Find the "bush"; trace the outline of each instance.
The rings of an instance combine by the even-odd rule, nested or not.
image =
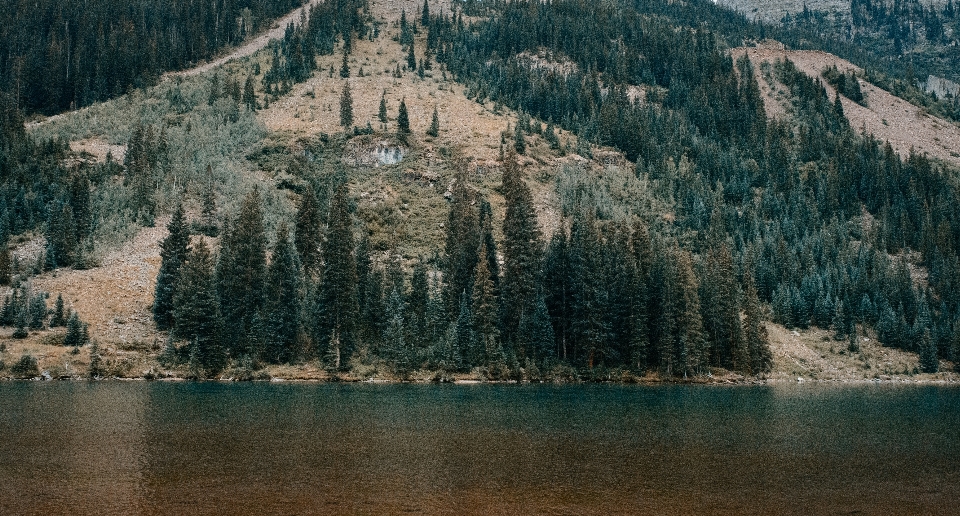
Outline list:
[[[36,360],[31,354],[24,354],[11,368],[11,372],[15,377],[22,378],[32,378],[39,375],[38,365]]]

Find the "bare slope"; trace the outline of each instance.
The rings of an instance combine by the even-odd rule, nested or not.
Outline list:
[[[867,107],[863,107],[841,96],[844,112],[854,128],[864,128],[882,141],[889,141],[892,147],[904,157],[912,150],[960,166],[960,129],[952,123],[930,115],[920,108],[865,81],[860,80],[861,88],[867,100]],[[798,69],[813,77],[819,77],[826,67],[835,66],[840,70],[862,71],[850,62],[825,52],[815,51],[786,50],[779,43],[768,43],[757,47],[736,48],[732,52],[734,56],[748,55],[755,66],[758,81],[764,94],[768,116],[775,117],[785,112],[786,97],[783,93],[784,87],[777,83],[771,84],[761,71],[761,63],[766,62],[772,64],[777,60],[788,59],[795,63]],[[831,99],[836,94],[835,89],[824,81],[824,85]]]

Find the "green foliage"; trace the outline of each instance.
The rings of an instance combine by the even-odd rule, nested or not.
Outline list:
[[[340,103],[340,125],[345,128],[348,128],[352,126],[354,121],[353,114],[353,103],[350,89],[349,82],[345,81],[341,92]]]
[[[23,354],[17,362],[10,366],[10,371],[16,378],[33,378],[39,375],[38,364],[36,358],[29,354]]]
[[[345,367],[354,350],[356,335],[356,324],[359,313],[357,290],[357,271],[354,250],[354,239],[352,231],[352,220],[349,208],[348,190],[344,183],[337,187],[330,205],[326,245],[323,250],[323,258],[324,268],[317,296],[315,319],[316,323],[315,340],[318,355],[325,358],[329,367],[338,370]]]
[[[398,110],[397,125],[397,131],[398,135],[401,139],[405,138],[405,135],[410,133],[409,118],[407,108],[405,103],[405,99],[402,99]]]
[[[438,137],[440,128],[439,123],[438,113],[436,107],[435,108],[432,115],[431,124],[427,130],[426,134],[433,137]]]
[[[160,251],[161,263],[156,282],[153,310],[153,317],[158,329],[165,330],[173,327],[173,299],[179,279],[180,271],[187,254],[190,238],[190,233],[185,221],[182,205],[178,205],[167,227],[168,235],[162,242]],[[62,299],[58,297],[58,305],[62,313]]]
[[[76,312],[71,311],[66,325],[67,331],[64,340],[64,346],[73,347],[81,347],[87,344],[89,340],[87,325],[81,321]]]
[[[297,355],[296,345],[300,330],[301,298],[301,282],[302,274],[296,252],[289,241],[286,225],[281,225],[277,232],[275,244],[267,275],[267,298],[265,307],[267,326],[265,359],[273,363],[289,362]]]
[[[195,369],[203,376],[212,376],[220,372],[226,365],[227,353],[223,345],[224,331],[213,268],[213,261],[205,242],[201,240],[192,246],[186,258],[174,298],[174,326],[173,333],[176,337],[187,341],[191,347],[191,361]]]

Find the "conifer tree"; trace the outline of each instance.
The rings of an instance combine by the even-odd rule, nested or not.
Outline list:
[[[935,373],[939,371],[939,363],[936,344],[931,337],[929,329],[924,329],[920,332],[917,345],[919,353],[919,363],[921,371],[925,373]]]
[[[251,111],[255,111],[258,109],[253,80],[252,75],[248,75],[244,85],[243,96],[242,103]]]
[[[443,278],[446,285],[444,292],[444,300],[447,313],[451,315],[458,314],[461,294],[467,292],[469,298],[474,279],[475,269],[478,258],[477,252],[480,246],[480,237],[477,211],[475,205],[476,196],[466,185],[466,175],[461,172],[457,175],[452,190],[450,209],[446,226],[446,239]]]
[[[470,299],[464,291],[459,300],[459,305],[458,316],[455,322],[451,323],[455,329],[453,337],[450,341],[448,353],[446,359],[449,370],[458,370],[463,367],[464,355],[474,349],[476,344],[476,339],[473,327],[474,324],[473,317],[470,307]],[[474,365],[467,360],[467,367]]]
[[[513,148],[517,154],[523,155],[526,151],[526,142],[524,134],[519,120],[515,127],[514,134],[514,143]]]
[[[8,245],[6,239],[3,239],[0,243],[0,285],[9,285],[12,278],[12,268],[11,257]]]
[[[402,140],[408,134],[410,133],[410,123],[407,108],[405,103],[405,99],[402,99],[399,108],[397,120],[397,131],[398,135]]]
[[[340,125],[346,129],[351,127],[354,121],[353,110],[353,104],[349,82],[345,80],[344,82],[340,98]]]
[[[414,359],[412,350],[408,345],[404,322],[404,316],[405,308],[402,295],[394,288],[388,299],[386,315],[387,321],[383,336],[383,341],[389,358],[393,365],[395,371],[403,380],[408,377],[413,365]]]
[[[255,315],[263,310],[265,298],[266,260],[267,239],[263,221],[262,203],[259,191],[256,187],[244,198],[236,219],[224,232],[221,242],[221,249],[216,271],[216,282],[222,315],[228,323],[225,327],[225,342],[229,343],[231,353],[237,358],[249,354],[254,357],[263,350],[256,349],[248,338]]]
[[[408,46],[408,53],[406,59],[407,65],[407,69],[411,71],[416,70],[417,66],[417,60],[415,54],[414,45],[412,41]]]
[[[339,73],[341,78],[345,79],[350,77],[350,70],[348,60],[348,46],[346,43],[343,48],[342,58],[342,62],[341,67]]]
[[[679,340],[678,352],[681,358],[680,360],[684,367],[684,375],[698,375],[704,372],[708,367],[709,353],[703,331],[697,279],[693,271],[691,258],[688,252],[681,252],[678,261],[678,280],[680,288],[682,304],[677,323]]]
[[[295,357],[297,338],[300,330],[301,296],[300,265],[296,253],[288,240],[287,225],[283,222],[277,230],[276,241],[268,271],[266,311],[267,332],[266,359],[274,364],[288,362]]]
[[[421,18],[420,22],[423,27],[429,27],[430,23],[430,15],[429,6],[427,0],[424,0],[422,9]]]
[[[388,122],[387,107],[385,95],[385,90],[381,97],[378,112],[378,119],[382,124],[386,124]]]
[[[499,342],[499,333],[497,325],[498,301],[495,295],[494,288],[487,266],[487,258],[485,249],[481,248],[476,268],[472,293],[472,308],[474,336],[477,344],[477,349],[461,349],[462,354],[467,358],[469,363],[478,364],[486,360],[489,355],[489,351],[495,350]]]
[[[53,316],[50,321],[49,325],[51,328],[56,327],[60,327],[65,326],[66,322],[65,313],[65,309],[62,294],[58,294],[55,304],[54,312]]]
[[[64,340],[64,346],[73,347],[81,347],[87,343],[88,338],[85,329],[85,325],[80,319],[76,312],[71,312],[66,324],[67,331]]]
[[[595,364],[600,361],[607,335],[607,321],[605,312],[604,293],[601,263],[601,242],[593,213],[579,211],[574,214],[571,230],[569,249],[570,292],[572,349],[570,359],[575,363],[581,363],[592,369]]]
[[[324,270],[318,294],[317,331],[315,343],[319,355],[325,358],[329,366],[336,370],[344,368],[353,352],[356,336],[356,322],[359,312],[357,290],[357,275],[352,228],[352,220],[349,208],[348,190],[346,184],[340,184],[336,189],[330,205],[328,220],[327,243],[323,251]]]
[[[301,263],[305,272],[312,275],[319,272],[322,235],[320,208],[312,186],[308,185],[301,198],[298,207],[294,237],[296,249]]]
[[[29,328],[32,330],[42,330],[45,325],[48,312],[45,297],[45,293],[39,292],[30,297],[30,300],[28,308],[29,312]]]
[[[196,363],[204,375],[212,376],[220,372],[226,364],[227,356],[222,344],[222,331],[223,325],[220,314],[218,297],[214,282],[212,258],[206,244],[201,240],[192,246],[186,258],[174,298],[174,335],[190,343]],[[230,324],[238,324],[233,319]]]
[[[530,190],[524,181],[515,157],[511,152],[505,161],[503,175],[503,193],[506,203],[506,211],[503,228],[504,277],[501,286],[503,304],[502,325],[506,342],[512,342],[520,319],[525,311],[532,311],[535,307],[535,298],[541,279],[543,244]],[[526,350],[518,349],[516,353],[518,357],[525,357]]]
[[[743,333],[750,360],[750,373],[757,374],[768,372],[772,366],[772,354],[770,350],[767,331],[762,319],[762,310],[752,275],[748,270],[744,275],[744,283],[743,310],[744,314],[743,325]]]
[[[433,137],[437,137],[439,134],[439,121],[438,114],[436,106],[433,112],[431,124],[427,130],[426,134]]]
[[[153,317],[158,329],[163,330],[170,329],[173,325],[173,300],[179,279],[180,271],[187,254],[190,237],[189,230],[185,221],[182,205],[178,205],[170,221],[167,226],[168,234],[161,244],[161,263],[156,282],[153,310]]]

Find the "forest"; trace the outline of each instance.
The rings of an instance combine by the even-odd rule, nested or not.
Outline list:
[[[960,246],[960,194],[954,169],[913,153],[906,157],[849,124],[838,96],[830,99],[822,83],[783,60],[761,71],[785,86],[791,103],[786,117],[767,119],[753,62],[730,55],[729,49],[763,38],[771,30],[703,0],[674,3],[640,0],[601,3],[561,0],[552,2],[464,2],[460,11],[442,12],[427,4],[401,18],[399,40],[406,50],[393,76],[437,70],[456,79],[473,99],[515,109],[519,119],[501,135],[501,178],[495,189],[506,207],[500,221],[474,175],[462,169],[453,174],[443,240],[432,253],[404,263],[391,250],[373,249],[346,166],[297,160],[296,210],[280,214],[268,208],[273,192],[249,187],[236,209],[217,209],[208,174],[192,173],[190,194],[204,205],[203,222],[190,223],[177,196],[154,191],[176,172],[174,138],[182,137],[182,124],[140,122],[132,132],[124,162],[64,167],[65,145],[26,136],[16,106],[7,96],[1,162],[5,236],[43,227],[48,240],[43,267],[84,266],[90,231],[91,191],[113,183],[126,217],[148,226],[164,208],[174,212],[164,241],[152,312],[157,328],[170,333],[160,358],[167,366],[187,365],[195,376],[215,376],[232,365],[255,371],[263,365],[317,360],[333,372],[384,363],[402,378],[421,368],[453,374],[474,370],[491,379],[536,379],[563,376],[604,379],[621,370],[680,378],[710,375],[715,367],[761,377],[773,364],[764,322],[768,318],[788,328],[825,328],[853,354],[865,334],[876,335],[884,345],[919,353],[921,370],[931,373],[960,354]],[[193,97],[166,96],[231,128],[318,72],[315,56],[342,53],[339,78],[362,72],[348,64],[358,40],[383,37],[360,0],[318,3],[309,20],[269,47],[270,63],[258,79],[264,93],[254,94],[252,79],[224,87],[216,74]],[[603,147],[615,149],[628,160],[621,173],[597,173],[567,163],[553,177],[563,219],[557,232],[544,235],[521,160],[532,140],[546,141],[555,153],[589,157]],[[326,138],[304,152],[319,154],[368,129],[354,128],[350,92],[344,85],[339,109],[344,134]],[[863,102],[856,76],[829,73],[824,77],[854,102]],[[407,138],[406,108],[401,102],[396,137]],[[555,132],[561,129],[577,137],[561,141]]]
[[[151,0],[136,2],[120,0],[14,0],[6,2],[0,18],[0,91],[7,92],[23,112],[49,114],[85,106],[155,83],[164,72],[184,68],[215,56],[222,49],[238,44],[248,37],[270,26],[274,19],[302,4],[302,0]]]

